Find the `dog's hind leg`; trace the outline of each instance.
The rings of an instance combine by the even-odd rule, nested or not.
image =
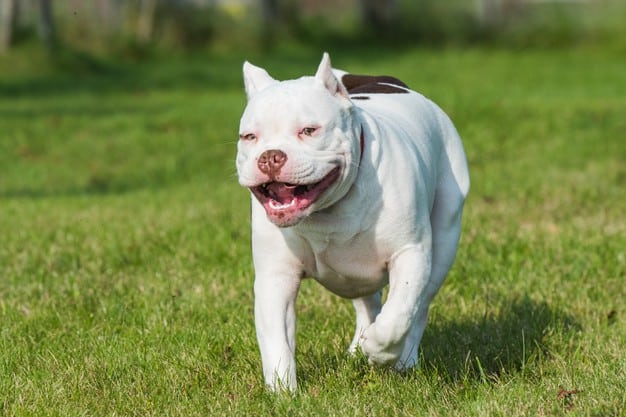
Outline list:
[[[380,291],[371,295],[354,299],[352,300],[356,315],[356,327],[353,339],[348,349],[349,353],[354,354],[359,346],[362,335],[366,328],[370,326],[374,321],[381,309],[382,292]]]
[[[467,183],[468,176],[466,164],[462,163],[453,168],[446,154],[442,168],[444,173],[436,192],[435,199],[430,218],[432,237],[432,264],[429,282],[424,291],[424,300],[421,304],[416,314],[410,331],[405,340],[402,353],[396,364],[396,368],[401,370],[416,366],[418,361],[418,350],[421,339],[428,320],[428,313],[429,305],[443,283],[455,259],[461,230],[461,220],[463,207],[468,188]],[[459,161],[464,161],[464,157],[456,159]],[[456,152],[463,152],[458,148]],[[458,176],[464,177],[459,179]]]
[[[399,370],[406,370],[417,366],[418,362],[418,351],[420,342],[427,323],[428,315],[428,307],[420,308],[409,332],[405,340],[402,352],[395,366]]]
[[[432,238],[432,264],[431,277],[429,282],[428,289],[434,295],[442,284],[455,259],[461,230],[461,220],[464,197],[460,192],[452,190],[438,191],[431,216]]]
[[[441,155],[439,163],[438,184],[436,188],[434,201],[430,216],[432,235],[432,267],[428,290],[434,295],[442,284],[455,259],[461,230],[461,222],[464,203],[470,187],[470,180],[465,153],[459,135],[447,116],[441,112],[440,119],[444,141],[444,151]]]
[[[454,197],[455,201],[451,201],[441,195],[437,197],[431,218],[432,232],[432,266],[430,279],[424,291],[423,300],[414,318],[410,331],[405,339],[402,353],[396,364],[396,369],[403,370],[417,366],[418,360],[418,350],[421,339],[428,320],[428,310],[431,302],[441,286],[455,258],[461,227],[462,199],[459,205],[460,194]]]

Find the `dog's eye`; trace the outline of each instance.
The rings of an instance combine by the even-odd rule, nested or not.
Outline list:
[[[252,133],[247,133],[249,134],[240,134],[239,137],[241,140],[250,141],[256,140],[256,135]]]
[[[318,128],[312,127],[306,127],[301,130],[300,135],[311,136],[314,134],[317,129]]]

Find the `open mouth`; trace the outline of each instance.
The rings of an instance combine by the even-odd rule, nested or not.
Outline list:
[[[249,188],[255,196],[264,207],[267,214],[271,221],[280,226],[286,226],[294,224],[300,219],[302,212],[314,203],[338,178],[340,174],[340,168],[338,167],[332,170],[319,182],[308,184],[295,184],[280,182],[268,182]]]

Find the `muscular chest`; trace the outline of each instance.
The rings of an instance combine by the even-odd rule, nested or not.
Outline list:
[[[304,257],[305,274],[314,278],[329,290],[343,297],[353,298],[374,293],[387,284],[387,263],[384,255],[380,253],[374,241],[369,239],[365,236],[360,236],[347,241],[338,241],[331,238],[308,240],[307,245],[307,253]]]

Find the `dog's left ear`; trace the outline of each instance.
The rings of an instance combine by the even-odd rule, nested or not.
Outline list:
[[[243,74],[245,89],[248,100],[257,93],[272,84],[278,82],[268,74],[266,70],[251,64],[247,60],[243,66]]]
[[[348,98],[349,96],[347,91],[343,85],[335,76],[332,70],[329,54],[325,52],[321,62],[315,75],[315,79],[323,85],[333,96],[337,96],[341,97]]]

